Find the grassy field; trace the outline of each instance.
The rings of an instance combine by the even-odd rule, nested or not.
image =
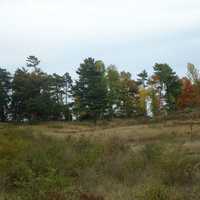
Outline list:
[[[163,123],[158,123],[138,124],[131,120],[117,120],[107,123],[100,123],[95,126],[89,123],[75,123],[53,122],[44,123],[36,125],[22,125],[0,124],[0,200],[200,200],[200,121],[167,121]]]

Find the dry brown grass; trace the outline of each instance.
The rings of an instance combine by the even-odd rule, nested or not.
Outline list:
[[[119,138],[124,143],[131,144],[133,147],[135,149],[146,144],[151,143],[159,142],[164,139],[165,140],[171,139],[175,142],[182,143],[186,149],[190,152],[200,152],[200,120],[190,121],[191,120],[183,121],[174,120],[172,121],[167,121],[163,123],[136,124],[134,120],[113,120],[115,121],[104,123],[100,123],[95,126],[94,124],[90,123],[66,122],[50,122],[44,123],[37,125],[32,125],[31,128],[34,132],[39,133],[50,136],[54,136],[59,138],[63,138],[71,136],[74,137],[80,137],[82,136],[104,142],[109,139],[115,137]],[[192,136],[191,133],[191,123],[192,125]]]
[[[163,123],[136,124],[130,120],[117,120],[106,124],[100,123],[96,126],[89,123],[77,123],[53,122],[43,123],[36,125],[12,125],[0,124],[1,140],[0,147],[1,160],[0,165],[5,172],[1,176],[9,183],[7,189],[18,187],[18,193],[23,200],[38,200],[38,196],[44,199],[41,195],[45,195],[45,199],[98,200],[96,199],[115,200],[127,200],[131,199],[140,200],[191,200],[200,199],[200,188],[198,183],[200,179],[200,127],[198,121],[167,121]],[[27,196],[30,192],[35,195],[35,189],[40,192],[34,197],[33,195]],[[191,138],[191,123],[193,124],[192,134]],[[13,180],[17,180],[16,185],[13,185]],[[42,134],[54,137],[44,137]],[[34,133],[29,136],[29,132]],[[35,183],[35,179],[40,181]],[[17,198],[13,198],[7,199],[12,200]]]
[[[188,135],[191,130],[190,125],[192,121],[179,122],[181,121],[168,121],[164,123],[134,124],[129,123],[125,120],[118,121],[118,120],[105,125],[104,124],[95,126],[95,125],[89,123],[57,122],[51,122],[30,126],[35,130],[41,131],[45,134],[51,135],[51,134],[59,136],[66,136],[70,135],[72,136],[85,134],[83,135],[88,136],[103,136],[101,135],[110,136],[119,136],[126,137],[131,135],[132,136],[148,137],[155,136],[162,133],[168,134],[169,133],[173,133],[177,135]],[[195,121],[193,126],[193,133],[196,137],[200,131],[200,121]]]
[[[58,138],[74,137],[78,138],[82,136],[104,142],[112,138],[117,138],[128,145],[130,144],[134,150],[142,148],[145,144],[158,142],[158,143],[162,140],[166,140],[170,139],[176,143],[180,143],[187,149],[189,153],[200,153],[200,120],[184,120],[186,121],[174,120],[167,121],[160,123],[155,123],[137,124],[134,119],[127,119],[121,120],[117,119],[110,122],[100,122],[96,125],[88,122],[49,122],[43,123],[36,125],[27,125],[34,133],[38,134],[43,134],[49,136],[54,136]],[[6,124],[0,124],[0,128],[3,126],[11,126]],[[17,127],[23,129],[25,125],[20,125]],[[191,123],[192,125],[192,134],[191,131]]]

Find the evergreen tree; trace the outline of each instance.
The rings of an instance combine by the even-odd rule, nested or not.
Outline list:
[[[32,67],[36,70],[35,71],[37,70],[37,66],[40,64],[40,60],[35,56],[31,55],[32,56],[28,56],[26,60],[27,64],[26,63],[27,67]]]
[[[144,70],[136,76],[138,76],[138,77],[137,81],[138,85],[142,85],[145,89],[146,86],[146,83],[148,79],[148,72],[147,74],[146,70]]]
[[[0,68],[0,121],[6,121],[7,117],[8,117],[8,113],[10,98],[11,81],[11,77],[9,72],[5,69]]]
[[[59,75],[55,73],[51,76],[50,75],[51,81],[51,95],[54,99],[57,104],[62,104],[63,106],[64,102],[64,96],[65,92],[64,88],[65,86],[65,82],[64,77]]]
[[[15,120],[21,120],[25,118],[27,118],[31,121],[32,120],[47,119],[47,117],[51,112],[51,106],[52,100],[51,102],[50,96],[49,79],[48,75],[43,72],[37,68],[37,71],[29,72],[25,69],[23,68],[21,69],[17,69],[14,75],[12,87],[13,92],[12,97],[12,104],[13,116]]]
[[[72,92],[72,86],[73,82],[71,77],[69,73],[68,72],[63,75],[64,81],[64,86],[65,90],[64,88],[65,92],[65,104],[68,105],[68,97],[70,97],[70,95]]]
[[[158,64],[156,63],[154,67],[154,73],[156,77],[158,77],[159,82],[161,90],[165,92],[164,97],[166,101],[168,111],[169,110],[176,110],[177,97],[181,92],[181,84],[179,79],[175,72],[172,69],[168,64]]]
[[[98,119],[103,118],[106,109],[107,103],[107,88],[105,76],[105,67],[102,61],[96,61],[92,58],[87,58],[83,62],[78,69],[77,73],[79,77],[75,84],[74,88],[73,89],[73,96],[75,100],[75,108],[77,112],[79,118],[89,117],[93,118],[96,123],[97,118]]]

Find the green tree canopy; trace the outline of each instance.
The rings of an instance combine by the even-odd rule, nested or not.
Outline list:
[[[5,69],[0,68],[0,121],[5,121],[7,118],[9,106],[10,98],[11,82],[11,76],[9,72]]]
[[[168,64],[160,64],[156,63],[154,67],[154,73],[157,78],[158,78],[161,90],[162,90],[165,92],[164,97],[166,101],[167,109],[170,110],[175,110],[176,108],[176,104],[177,98],[181,91],[181,84],[179,79],[175,72],[172,69]]]
[[[107,106],[107,88],[105,76],[105,67],[103,62],[101,61],[96,61],[92,58],[88,58],[84,60],[84,61],[80,66],[77,71],[78,76],[78,80],[75,82],[75,86],[73,88],[73,96],[75,100],[75,108],[79,117],[82,118],[87,116],[92,117],[95,121],[103,117],[105,110]]]
[[[146,87],[146,83],[148,79],[148,74],[146,70],[143,70],[142,72],[137,75],[138,76],[137,81],[138,85],[141,85],[145,88]]]

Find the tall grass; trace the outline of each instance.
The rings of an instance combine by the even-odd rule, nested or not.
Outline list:
[[[189,155],[180,144],[175,144],[173,138],[165,140],[165,138],[160,138],[160,143],[155,143],[147,144],[135,152],[122,140],[116,137],[110,139],[104,143],[84,137],[76,138],[69,137],[63,140],[33,134],[33,130],[29,128],[6,126],[0,129],[0,199],[5,200],[91,200],[175,200],[192,200],[199,199],[200,195],[200,155]]]

